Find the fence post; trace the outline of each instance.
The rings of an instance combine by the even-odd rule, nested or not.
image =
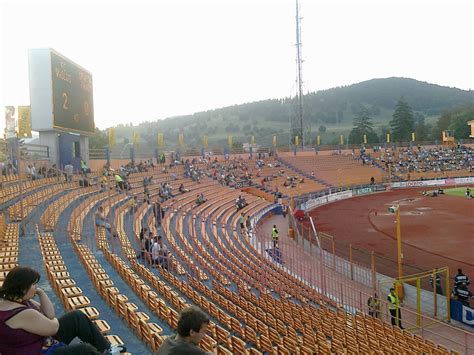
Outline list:
[[[374,293],[376,290],[376,277],[375,262],[375,258],[374,251],[371,251],[371,269],[372,283],[372,287]]]
[[[350,243],[349,246],[349,256],[350,266],[350,270],[351,280],[353,280],[353,266],[352,249],[352,243]]]
[[[333,268],[335,272],[336,270],[336,260],[335,243],[334,238],[331,238],[332,246],[333,262]]]

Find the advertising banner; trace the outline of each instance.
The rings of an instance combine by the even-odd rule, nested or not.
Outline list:
[[[461,302],[455,300],[451,300],[451,318],[463,323],[473,328],[474,328],[474,309],[471,308],[463,305]]]
[[[474,177],[461,177],[459,178],[453,178],[433,180],[408,181],[400,182],[395,182],[391,184],[391,187],[394,188],[426,187],[435,186],[450,186],[468,184],[474,184]]]
[[[5,106],[5,137],[6,139],[15,138],[16,136],[16,110],[14,106]]]

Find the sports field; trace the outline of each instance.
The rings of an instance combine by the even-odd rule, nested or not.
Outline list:
[[[421,194],[422,189],[393,190],[381,193],[358,197],[329,204],[313,210],[311,214],[316,220],[318,231],[332,235],[338,242],[351,243],[354,248],[372,250],[382,257],[377,259],[376,271],[392,276],[396,276],[396,264],[383,259],[397,260],[395,215],[387,211],[389,206],[396,204],[400,204],[401,220],[402,250],[405,275],[438,267],[449,266],[451,275],[456,273],[457,268],[461,268],[469,275],[474,275],[474,267],[472,255],[474,248],[474,199],[462,198],[458,195],[465,192],[465,187],[450,191],[445,190],[446,194],[435,197],[426,197]],[[358,253],[353,253],[354,260],[363,259]]]
[[[444,190],[445,194],[462,197],[466,198],[466,187],[458,187],[454,188],[446,189]]]

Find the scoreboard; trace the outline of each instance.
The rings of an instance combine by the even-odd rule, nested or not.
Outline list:
[[[53,99],[53,126],[59,129],[94,133],[93,89],[92,88],[92,75],[88,72],[64,57],[52,51],[51,52],[52,91]]]
[[[32,128],[36,131],[54,131],[71,132],[86,135],[93,135],[95,130],[94,117],[93,84],[92,74],[88,71],[56,51],[50,48],[29,50],[29,70],[31,114]]]

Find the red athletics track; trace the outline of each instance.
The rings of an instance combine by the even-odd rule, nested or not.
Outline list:
[[[357,197],[328,204],[313,210],[310,214],[315,217],[318,231],[332,235],[336,240],[352,244],[355,248],[371,250],[396,262],[396,234],[395,215],[388,212],[388,207],[396,203],[400,203],[403,263],[414,267],[404,266],[404,274],[446,266],[449,267],[451,278],[460,267],[470,278],[474,278],[474,200],[462,197],[442,195],[437,197],[424,197],[421,193],[424,189],[403,189]],[[376,267],[378,272],[394,277],[397,272],[395,263],[384,263],[377,257]]]

